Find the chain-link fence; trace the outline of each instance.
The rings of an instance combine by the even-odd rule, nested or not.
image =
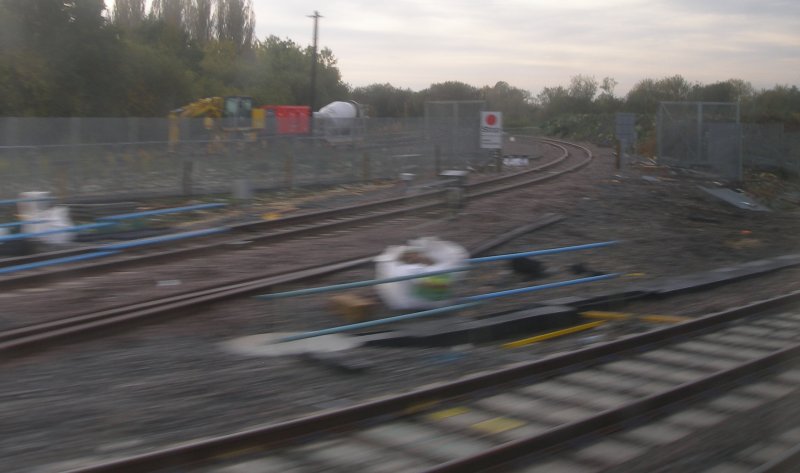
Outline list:
[[[744,124],[743,129],[743,144],[744,164],[751,167],[765,169],[778,169],[790,172],[796,175],[800,175],[800,132],[787,132],[781,122],[771,124]]]
[[[683,102],[662,102],[659,107],[657,117],[658,155],[661,160],[679,166],[705,168],[726,178],[736,180],[741,180],[742,158],[742,134],[739,116],[739,103]]]
[[[401,173],[414,173],[421,177],[433,177],[446,168],[463,168],[477,146],[480,104],[468,104],[458,109],[457,117],[394,119],[366,118],[353,126],[359,131],[336,141],[306,136],[286,136],[226,135],[207,129],[203,119],[182,119],[179,125],[180,141],[170,143],[170,121],[165,118],[0,118],[0,198],[13,198],[21,191],[48,190],[60,198],[75,199],[133,196],[157,196],[231,192],[235,182],[246,180],[251,188],[264,190],[358,182],[395,178]]]
[[[787,133],[781,123],[765,124],[741,123],[739,116],[739,103],[673,102],[665,102],[660,105],[657,117],[658,155],[663,162],[685,167],[705,169],[731,180],[742,180],[744,167],[779,169],[797,174],[800,170],[800,132]]]
[[[480,148],[480,112],[486,110],[485,101],[475,100],[477,101],[429,101],[425,103],[425,120],[426,136],[441,152],[443,165],[449,168],[466,169],[470,163],[484,158],[488,153]]]

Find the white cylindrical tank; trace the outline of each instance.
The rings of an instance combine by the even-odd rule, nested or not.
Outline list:
[[[320,116],[325,116],[329,118],[342,118],[347,119],[358,118],[360,115],[360,109],[357,103],[348,101],[335,101],[321,108],[318,112]]]
[[[319,111],[314,113],[314,118],[316,123],[315,127],[325,135],[345,135],[350,133],[355,125],[356,119],[362,117],[361,107],[356,102],[350,101],[335,101],[323,107]]]

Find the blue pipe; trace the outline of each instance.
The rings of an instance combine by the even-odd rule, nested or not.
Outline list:
[[[0,236],[0,242],[23,239],[32,238],[47,235],[70,232],[79,232],[83,230],[89,230],[103,228],[115,225],[115,223],[109,222],[103,223],[96,223],[60,228],[38,232],[13,234]]]
[[[514,259],[524,257],[557,254],[567,252],[593,249],[611,246],[619,243],[619,241],[606,241],[608,242],[603,242],[580,245],[526,252],[491,256],[474,258],[467,260],[470,263],[479,263]]]
[[[117,251],[101,251],[66,257],[46,260],[37,262],[0,268],[0,274],[7,274],[20,271],[44,267],[54,265],[89,260],[112,255],[118,253]]]
[[[216,208],[225,206],[227,204],[221,203],[208,203],[189,206],[170,208],[138,212],[135,213],[121,214],[99,218],[98,221],[115,221],[140,218],[144,217],[167,214]]]
[[[415,279],[438,275],[470,270],[472,268],[463,266],[460,267],[411,275],[399,276],[395,277],[362,281],[312,288],[308,288],[272,294],[266,294],[255,296],[255,298],[263,300],[268,300],[323,293],[369,286]]]
[[[15,227],[24,225],[35,224],[47,223],[49,221],[47,220],[33,220],[29,221],[25,221],[9,222],[0,224],[0,228],[4,228]]]
[[[464,300],[470,302],[479,302],[497,298],[520,294],[534,292],[549,289],[563,287],[585,283],[615,278],[619,276],[619,273],[611,273],[609,274],[594,276],[572,280],[549,283],[540,285],[514,289],[491,293],[466,297]]]
[[[478,303],[465,303],[445,307],[406,314],[375,320],[325,329],[297,334],[280,339],[279,342],[287,342],[339,333],[346,331],[373,327],[380,325],[430,316],[470,308],[479,305]]]
[[[286,342],[293,341],[366,328],[435,315],[459,310],[474,307],[488,300],[513,295],[538,291],[554,288],[563,287],[619,277],[618,273],[610,274],[577,279],[515,289],[467,297],[463,299],[461,303],[445,307],[407,314],[364,322],[297,334],[280,339],[279,342]]]
[[[180,233],[140,239],[119,243],[112,244],[101,246],[100,249],[105,250],[122,250],[152,244],[162,243],[182,239],[204,236],[221,233],[229,230],[229,227],[214,227],[216,228],[205,229]]]
[[[472,268],[464,266],[450,269],[396,277],[353,282],[313,288],[308,288],[272,294],[265,294],[254,296],[258,299],[270,300],[317,294],[370,286],[415,279],[454,272],[467,271]],[[474,264],[512,259],[529,256],[556,254],[565,252],[586,250],[605,247],[620,243],[616,241],[608,241],[606,242],[594,243],[574,246],[525,252],[468,259],[465,263]]]
[[[5,205],[14,204],[22,202],[30,202],[49,201],[55,199],[52,197],[44,197],[40,198],[30,198],[12,199],[0,200],[0,205]]]

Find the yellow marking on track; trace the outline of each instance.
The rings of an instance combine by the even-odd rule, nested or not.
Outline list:
[[[619,312],[599,311],[586,311],[584,312],[580,312],[580,315],[586,318],[596,319],[611,320],[617,320],[628,319],[633,315],[630,313]]]
[[[679,323],[684,322],[690,320],[690,317],[667,315],[645,315],[639,317],[639,319],[647,322],[656,323]]]
[[[472,428],[488,434],[497,434],[518,428],[524,426],[524,422],[514,419],[502,417],[496,417],[498,418],[489,419],[472,425]]]
[[[585,318],[608,320],[624,320],[634,318],[643,321],[653,323],[678,323],[690,320],[689,318],[681,316],[651,314],[645,315],[637,315],[632,313],[600,311],[586,311],[579,314]]]
[[[462,407],[456,407],[454,408],[446,409],[431,413],[426,416],[432,420],[442,420],[448,418],[453,417],[467,413],[469,409]]]
[[[505,348],[517,348],[541,341],[543,341],[574,333],[591,329],[606,323],[606,321],[602,320],[580,325],[532,337],[512,342],[507,343],[502,346]]]
[[[282,214],[275,212],[271,212],[263,214],[262,218],[265,220],[275,220],[281,218]]]
[[[414,414],[426,410],[430,409],[435,406],[438,405],[439,401],[433,400],[431,401],[427,401],[412,405],[405,409],[405,414]]]

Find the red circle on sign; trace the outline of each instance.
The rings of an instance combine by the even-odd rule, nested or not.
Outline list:
[[[496,115],[492,114],[490,114],[486,116],[486,123],[489,125],[495,125],[496,121],[497,123],[497,119]]]

